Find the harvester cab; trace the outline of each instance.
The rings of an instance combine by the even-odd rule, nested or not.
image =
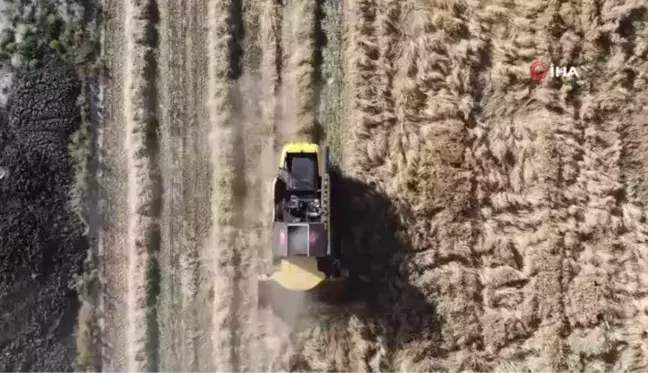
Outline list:
[[[290,296],[306,295],[311,299],[328,303],[332,303],[343,299],[345,294],[344,286],[347,275],[340,262],[340,248],[333,245],[331,223],[331,203],[330,162],[327,148],[321,149],[318,144],[306,143],[289,143],[283,147],[280,159],[278,172],[273,185],[273,273],[262,275],[259,281],[259,305],[263,306]]]

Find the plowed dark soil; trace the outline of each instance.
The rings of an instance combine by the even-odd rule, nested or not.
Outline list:
[[[5,171],[0,183],[0,371],[72,371],[75,357],[75,340],[74,333],[79,304],[75,286],[75,276],[80,273],[87,246],[83,235],[84,227],[72,209],[69,198],[74,184],[72,162],[68,149],[70,137],[79,127],[80,114],[75,104],[82,85],[74,70],[57,61],[32,73],[19,73],[8,107],[8,113],[2,113],[0,121],[0,164]]]

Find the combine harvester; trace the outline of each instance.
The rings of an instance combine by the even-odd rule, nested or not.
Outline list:
[[[346,286],[349,271],[342,267],[340,246],[335,244],[334,233],[331,224],[331,163],[327,148],[321,149],[319,145],[311,143],[289,143],[283,147],[277,176],[274,181],[273,238],[273,273],[260,276],[258,289],[260,307],[270,306],[275,309],[285,307],[291,307],[291,299],[306,299],[320,303],[334,304],[346,300],[348,293]]]

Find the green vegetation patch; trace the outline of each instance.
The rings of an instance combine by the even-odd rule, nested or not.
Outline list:
[[[0,28],[0,62],[10,63],[17,68],[21,67],[34,68],[41,67],[44,60],[49,56],[58,56],[69,62],[75,62],[78,55],[78,48],[83,29],[82,25],[84,9],[80,2],[74,1],[50,0],[12,0],[7,2],[7,7],[0,12],[0,16],[2,20]]]

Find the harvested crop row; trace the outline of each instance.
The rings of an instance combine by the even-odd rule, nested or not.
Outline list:
[[[232,46],[232,25],[237,15],[232,12],[232,2],[224,0],[211,0],[208,5],[208,62],[208,93],[209,117],[211,125],[210,140],[211,144],[212,186],[212,218],[213,224],[210,241],[212,262],[211,280],[214,287],[212,331],[212,358],[210,370],[217,371],[238,371],[237,345],[240,331],[234,328],[239,324],[236,301],[238,272],[240,231],[237,225],[240,221],[239,206],[245,186],[241,184],[243,180],[239,143],[237,143],[237,130],[232,105],[234,85],[231,74],[233,53]]]
[[[279,83],[278,72],[282,67],[276,65],[280,41],[270,34],[277,29],[272,26],[280,10],[276,2],[253,2],[248,12],[253,15],[243,16],[246,22],[244,48],[246,52],[242,59],[245,63],[236,84],[235,108],[240,140],[240,156],[244,158],[244,180],[246,192],[240,206],[241,220],[237,228],[241,230],[242,237],[238,244],[240,277],[237,285],[240,296],[238,313],[241,323],[238,327],[241,331],[238,350],[241,370],[266,370],[270,344],[264,337],[266,331],[262,329],[275,323],[267,318],[271,316],[257,307],[258,291],[257,276],[267,271],[270,258],[271,227],[272,205],[272,183],[277,165],[278,153],[275,148],[275,129],[284,125],[275,121],[278,110],[277,95]],[[260,39],[269,42],[259,44]],[[249,24],[255,20],[255,25]]]
[[[283,71],[283,41],[281,37],[283,13],[283,7],[275,0],[265,0],[260,5],[259,32],[258,39],[261,50],[259,76],[260,83],[259,92],[260,109],[258,126],[263,128],[262,135],[264,139],[258,158],[259,176],[258,195],[257,216],[254,220],[259,221],[257,239],[257,243],[254,247],[256,258],[254,266],[256,272],[251,277],[255,283],[258,275],[269,272],[272,259],[272,253],[268,246],[272,232],[271,216],[272,205],[266,202],[273,198],[272,185],[276,164],[282,144],[282,128],[285,124],[281,114],[281,87]],[[286,331],[281,322],[270,310],[262,310],[255,321],[249,325],[256,329],[257,342],[255,342],[254,349],[257,353],[250,367],[251,370],[271,370],[282,345],[286,343]],[[258,299],[258,290],[255,285],[251,295]]]
[[[99,256],[101,262],[100,273],[105,282],[99,305],[100,312],[105,315],[105,320],[100,325],[103,342],[101,354],[103,369],[116,371],[127,369],[124,360],[126,345],[125,341],[126,327],[125,322],[127,313],[125,296],[127,291],[126,277],[122,275],[127,272],[127,255],[125,235],[127,228],[127,213],[126,188],[127,172],[124,146],[125,126],[124,110],[123,106],[125,62],[123,58],[126,36],[125,31],[123,1],[111,1],[106,3],[106,12],[115,16],[106,20],[103,44],[103,51],[107,69],[111,72],[111,80],[104,78],[105,89],[104,102],[105,111],[104,124],[99,136],[99,147],[106,150],[98,153],[101,166],[98,171],[99,185],[103,185],[104,190],[100,193],[102,202],[110,205],[109,211],[102,211],[103,217],[97,243]]]
[[[276,158],[273,141],[273,124],[262,119],[262,88],[259,84],[259,71],[246,63],[234,86],[235,95],[234,106],[237,143],[239,160],[236,165],[241,176],[239,187],[245,188],[239,200],[237,225],[240,235],[236,249],[238,253],[237,282],[236,312],[239,322],[236,327],[239,334],[237,351],[241,370],[261,370],[264,356],[260,349],[263,345],[258,337],[258,325],[261,320],[257,304],[257,276],[264,268],[264,258],[268,252],[268,242],[271,242],[270,231],[265,229],[271,216],[269,200],[273,195],[266,189],[271,183],[276,165]],[[252,54],[257,52],[257,48],[245,47],[252,55],[243,56],[245,60],[258,60],[262,57]],[[256,30],[247,27],[247,38],[244,44],[254,42],[257,36],[249,35]]]
[[[280,104],[278,97],[282,80],[282,67],[283,49],[281,36],[282,14],[282,7],[274,0],[266,0],[261,4],[262,9],[260,17],[259,37],[259,41],[262,47],[261,56],[260,72],[261,86],[261,116],[266,125],[272,127],[272,140],[274,149],[278,150],[281,145],[275,137],[281,120],[280,115]]]
[[[157,67],[154,28],[154,1],[148,1],[133,3],[127,1],[124,6],[125,18],[125,31],[127,36],[125,58],[127,62],[124,82],[125,141],[125,149],[127,153],[128,180],[127,192],[128,216],[127,247],[129,251],[127,279],[128,287],[127,291],[126,368],[130,371],[157,370],[157,351],[155,330],[157,326],[155,304],[150,302],[152,296],[154,303],[157,284],[153,283],[157,264],[154,258],[159,249],[159,182],[156,176],[157,119],[156,115],[157,105],[155,80]]]
[[[259,28],[266,28],[265,22],[274,22],[266,16],[274,16],[279,9],[268,9],[271,13],[262,14],[264,4],[253,2],[245,15],[239,2],[233,2],[228,6],[229,18],[218,20],[230,24],[228,28],[220,27],[215,34],[229,33],[234,40],[218,47],[227,49],[228,63],[214,67],[220,72],[210,79],[219,104],[218,112],[221,116],[216,120],[212,119],[213,130],[222,132],[214,134],[217,148],[226,149],[224,153],[214,157],[215,180],[220,180],[213,192],[219,200],[214,208],[214,214],[218,214],[214,235],[223,241],[220,263],[216,270],[216,303],[215,331],[221,341],[213,347],[222,367],[227,370],[259,370],[265,363],[264,343],[259,340],[258,329],[263,317],[258,311],[256,304],[257,292],[256,276],[263,270],[269,242],[267,221],[270,213],[267,201],[271,194],[268,188],[272,179],[276,156],[274,148],[274,115],[276,111],[276,85],[260,86],[258,79],[274,79],[266,74],[277,70],[277,66],[268,66],[268,56],[263,56],[265,45],[257,45],[259,38],[270,38],[266,30],[257,30],[256,17],[261,17]],[[276,53],[278,48],[275,43],[271,43],[272,53]],[[217,350],[230,349],[227,356]],[[219,280],[220,276],[227,276],[227,281]],[[256,68],[259,63],[261,74]],[[276,55],[270,63],[276,62]],[[220,9],[226,5],[219,4]]]
[[[185,186],[183,175],[183,154],[189,152],[182,134],[186,129],[185,122],[188,115],[184,99],[187,86],[180,77],[186,75],[187,61],[184,46],[188,37],[179,31],[180,25],[174,14],[180,12],[179,17],[188,18],[184,7],[177,9],[172,6],[173,1],[160,1],[160,57],[159,61],[160,77],[158,81],[160,107],[160,162],[163,179],[163,207],[161,217],[161,239],[160,262],[161,272],[159,310],[160,334],[160,365],[163,370],[178,371],[189,370],[195,357],[191,338],[195,332],[195,326],[188,319],[191,314],[189,306],[195,293],[192,279],[195,269],[182,263],[199,247],[189,244],[185,226],[189,225],[186,230],[192,231],[191,220],[187,222],[177,217],[182,216],[186,203],[183,198]]]
[[[181,73],[185,64],[181,57],[183,50],[172,48],[175,28],[171,26],[174,20],[169,13],[168,3],[160,2],[160,55],[159,66],[161,74],[158,84],[160,91],[158,96],[163,108],[160,112],[160,160],[163,173],[164,202],[161,218],[161,248],[160,255],[161,277],[161,294],[159,303],[160,339],[160,349],[165,352],[160,356],[160,365],[167,369],[180,370],[182,358],[189,355],[185,345],[176,341],[182,339],[187,326],[182,324],[182,310],[184,298],[180,285],[186,273],[178,269],[183,251],[179,244],[184,238],[184,233],[178,226],[181,222],[177,220],[171,220],[171,216],[180,216],[182,209],[182,198],[169,199],[168,195],[176,195],[182,191],[182,178],[175,170],[173,165],[178,164],[185,143],[179,138],[181,133],[179,122],[184,118],[183,107],[176,107],[178,99],[172,95],[183,87],[174,79],[164,79],[173,74]],[[174,60],[176,66],[181,72],[174,71],[170,65],[170,60]]]
[[[207,135],[210,123],[207,119],[207,107],[205,100],[207,87],[204,78],[207,72],[206,33],[202,31],[206,24],[206,3],[186,1],[160,1],[160,72],[158,82],[160,101],[160,166],[164,183],[163,206],[161,222],[161,290],[159,300],[160,324],[160,369],[167,371],[201,371],[201,363],[211,361],[210,332],[211,316],[208,286],[201,286],[209,276],[204,276],[203,266],[211,255],[208,238],[211,223],[210,188],[206,187],[211,183],[210,146]]]
[[[105,225],[101,240],[105,276],[107,281],[105,298],[107,319],[103,329],[108,350],[104,354],[104,368],[114,370],[144,371],[150,368],[156,370],[156,314],[150,297],[155,296],[155,284],[150,281],[157,267],[152,259],[159,248],[158,235],[158,181],[155,176],[156,130],[156,89],[155,85],[156,59],[154,44],[155,35],[150,31],[155,21],[150,2],[136,3],[116,1],[109,3],[108,9],[114,13],[116,23],[107,24],[111,35],[120,41],[120,35],[115,29],[123,31],[124,44],[120,45],[108,44],[106,53],[112,68],[113,78],[120,79],[121,83],[113,84],[106,97],[108,111],[103,136],[103,147],[111,152],[105,161],[108,168],[101,177],[107,186],[107,201],[112,209],[108,214],[109,222]]]

